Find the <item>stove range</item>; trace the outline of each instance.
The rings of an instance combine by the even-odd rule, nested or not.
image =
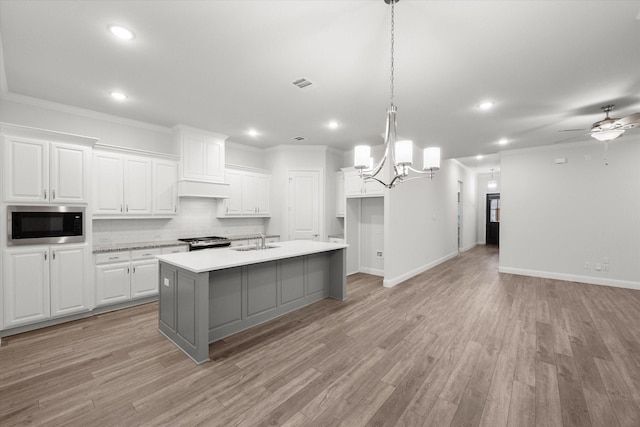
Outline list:
[[[212,236],[208,237],[201,237],[191,238],[177,239],[183,242],[188,243],[190,251],[206,249],[224,247],[230,246],[231,242],[228,238],[216,236]]]

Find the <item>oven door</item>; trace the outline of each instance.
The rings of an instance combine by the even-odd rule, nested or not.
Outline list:
[[[59,206],[48,206],[44,207],[30,206],[7,206],[7,212],[8,220],[7,224],[8,240],[8,245],[49,244],[84,242],[85,238],[84,230],[85,226],[85,208],[81,207]]]

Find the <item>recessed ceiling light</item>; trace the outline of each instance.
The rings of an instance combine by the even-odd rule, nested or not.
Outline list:
[[[484,101],[479,104],[478,103],[478,108],[482,109],[483,110],[487,110],[491,109],[494,105],[494,102],[490,101]]]
[[[251,136],[254,137],[258,136],[259,132],[254,129],[250,129],[246,132]]]
[[[339,124],[337,121],[331,121],[328,123],[328,127],[331,129],[335,129],[338,128]]]
[[[112,98],[119,101],[123,101],[127,99],[127,95],[121,92],[115,91],[111,91],[110,94]]]
[[[484,157],[482,155],[478,155],[477,154],[476,159],[480,160]]]
[[[108,28],[111,33],[115,36],[121,39],[126,40],[130,40],[134,38],[134,33],[130,30],[124,27],[117,25],[109,25]]]
[[[509,143],[509,140],[505,138],[503,138],[498,141],[498,143],[501,145],[505,145]]]

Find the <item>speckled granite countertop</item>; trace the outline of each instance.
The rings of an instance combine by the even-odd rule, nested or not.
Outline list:
[[[171,240],[167,241],[141,242],[130,243],[112,244],[107,244],[95,245],[93,248],[93,253],[104,253],[121,251],[130,250],[142,249],[159,248],[177,246],[186,246],[187,244],[183,242],[175,240]]]
[[[167,241],[141,242],[114,244],[104,244],[94,245],[93,249],[93,253],[104,253],[121,251],[130,250],[143,249],[158,248],[187,245],[187,243],[176,240],[169,240]],[[245,235],[226,236],[229,240],[234,241],[256,239],[261,238],[260,234],[249,234]],[[279,238],[279,235],[267,234],[265,238]]]

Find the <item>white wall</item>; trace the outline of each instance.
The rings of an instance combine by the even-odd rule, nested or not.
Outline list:
[[[21,101],[15,101],[0,97],[0,121],[10,123],[50,130],[99,138],[102,144],[111,145],[166,154],[179,155],[179,149],[173,146],[170,129],[127,119],[39,100],[13,95],[8,95]]]
[[[609,165],[605,167],[603,157],[603,144],[594,142],[548,146],[537,149],[506,151],[501,156],[502,191],[500,271],[504,272],[640,289],[640,134],[628,135],[611,144],[609,151]],[[594,264],[604,262],[608,257],[610,271],[594,271]],[[567,158],[567,164],[554,164],[555,158]],[[583,268],[586,261],[592,265],[590,269]]]
[[[420,179],[403,183],[388,191],[384,209],[385,237],[384,286],[393,286],[418,274],[458,254],[457,229],[457,203],[458,181],[462,181],[464,188],[463,195],[464,229],[462,246],[468,249],[476,244],[477,198],[477,183],[475,174],[455,160],[442,160],[440,169],[432,180]]]
[[[477,244],[486,244],[486,195],[492,193],[501,193],[501,175],[498,173],[494,173],[494,179],[497,184],[497,188],[492,190],[487,189],[488,181],[492,179],[490,174],[477,175],[477,185],[478,189],[477,198]]]

